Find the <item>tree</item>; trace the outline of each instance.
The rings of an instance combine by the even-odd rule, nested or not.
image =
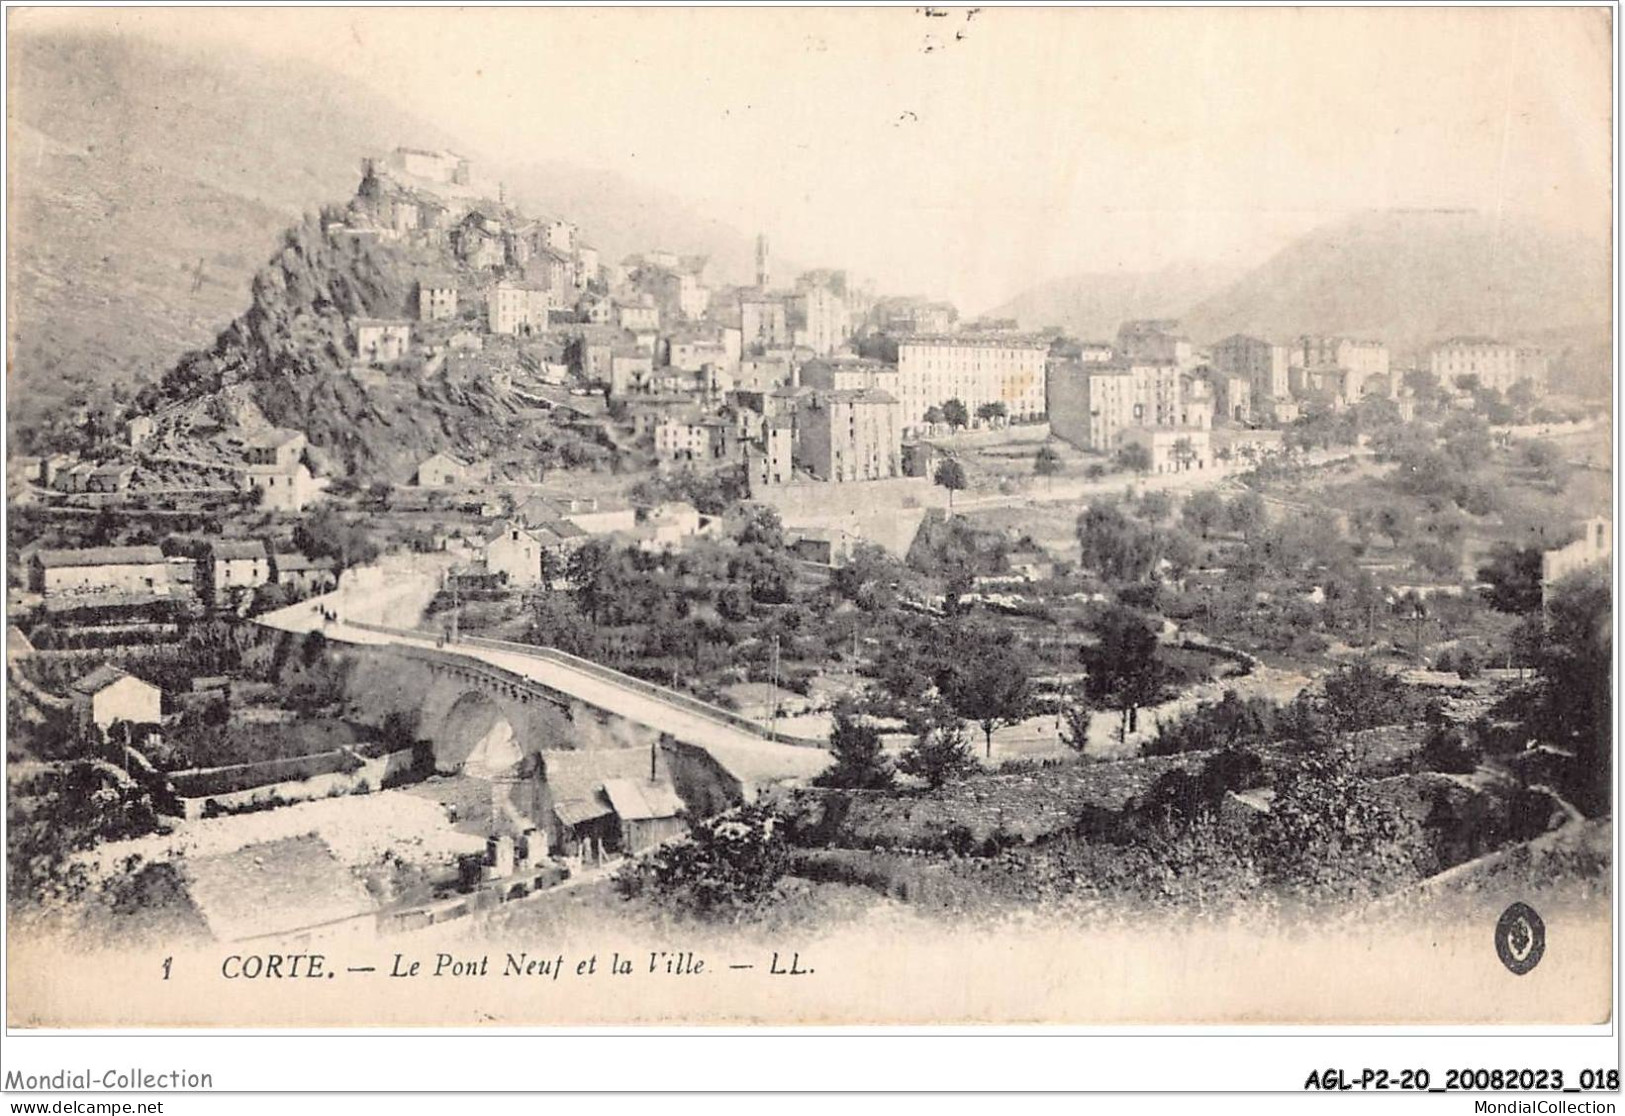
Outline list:
[[[1151,576],[1164,553],[1165,536],[1154,528],[1148,528],[1129,519],[1116,503],[1100,502],[1092,505],[1079,517],[1076,527],[1082,563],[1112,582],[1142,581]]]
[[[600,611],[606,602],[607,593],[604,578],[610,566],[612,545],[606,538],[594,538],[574,551],[568,562],[568,575],[583,608],[594,625],[600,624]]]
[[[1408,518],[1402,510],[1391,506],[1385,506],[1377,512],[1376,531],[1388,539],[1393,547],[1399,547],[1408,534]]]
[[[977,722],[984,732],[987,758],[991,757],[991,734],[997,727],[1018,724],[1027,714],[1031,703],[1030,684],[1031,662],[1015,644],[996,644],[989,637],[972,638],[970,655],[956,659],[938,680],[939,690],[957,713],[966,719]]]
[[[1096,645],[1083,651],[1091,696],[1120,711],[1122,717],[1120,740],[1125,741],[1129,733],[1136,730],[1138,708],[1154,700],[1161,688],[1164,669],[1160,659],[1157,635],[1146,618],[1133,609],[1118,605],[1108,609],[1095,624]]]
[[[332,557],[341,569],[370,562],[380,554],[380,546],[370,529],[361,522],[348,520],[334,506],[324,506],[304,517],[294,528],[293,539],[295,548],[310,557]]]
[[[949,514],[952,514],[954,492],[968,487],[968,479],[962,465],[955,458],[947,457],[939,464],[934,477],[935,483],[947,489],[949,493]]]
[[[1193,463],[1198,459],[1198,453],[1189,437],[1183,437],[1176,440],[1171,449],[1171,455],[1175,464],[1180,471],[1188,470]]]
[[[1061,711],[1062,726],[1061,739],[1064,744],[1081,754],[1087,750],[1093,713],[1085,687],[1072,687],[1066,692]]]
[[[1531,724],[1540,740],[1574,752],[1575,772],[1564,788],[1577,807],[1593,816],[1608,810],[1610,802],[1612,721],[1611,714],[1611,588],[1605,574],[1585,570],[1557,582],[1548,599],[1546,635],[1539,652],[1537,672],[1542,686]]]
[[[757,806],[743,806],[695,824],[688,838],[662,845],[650,857],[628,863],[614,880],[623,897],[630,899],[646,893],[705,918],[738,920],[773,897],[789,865],[789,852],[777,817]]]
[[[969,426],[970,417],[966,405],[959,398],[952,398],[945,402],[942,408],[945,421],[956,430]]]
[[[1334,730],[1352,732],[1404,721],[1416,711],[1416,702],[1397,675],[1363,659],[1338,668],[1325,676],[1323,682],[1323,703]]]
[[[1156,490],[1143,492],[1136,503],[1137,515],[1150,524],[1159,524],[1169,518],[1173,509],[1173,499],[1167,492]]]
[[[1258,492],[1249,490],[1231,501],[1226,511],[1229,528],[1250,542],[1257,533],[1268,521],[1264,500]]]
[[[855,546],[846,564],[837,568],[831,576],[831,586],[842,596],[868,611],[879,611],[888,608],[894,599],[893,585],[906,571],[884,548],[872,543],[864,542]]]
[[[935,426],[943,424],[946,420],[944,409],[939,405],[932,405],[925,411],[924,420],[929,426]]]
[[[1213,489],[1200,489],[1185,499],[1181,514],[1182,522],[1186,529],[1197,533],[1204,539],[1208,538],[1210,532],[1225,522],[1225,511],[1223,498]]]
[[[1045,444],[1039,450],[1034,460],[1034,471],[1036,475],[1048,478],[1058,474],[1062,468],[1062,461],[1060,455],[1052,446]]]
[[[784,544],[784,532],[781,518],[777,510],[769,506],[762,505],[749,508],[739,528],[737,538],[741,544],[762,546],[772,549],[781,549]]]
[[[923,779],[931,789],[937,789],[975,769],[976,763],[964,734],[964,724],[951,708],[939,702],[931,705],[916,714],[911,725],[916,737],[899,759],[898,768],[905,773]]]
[[[1143,445],[1135,443],[1121,447],[1116,456],[1116,462],[1119,469],[1145,474],[1149,472],[1153,464],[1151,451]]]
[[[1307,757],[1277,778],[1270,810],[1255,821],[1255,835],[1266,876],[1279,884],[1324,896],[1368,893],[1416,877],[1416,868],[1403,819],[1374,793],[1345,753],[1323,753]]]
[[[985,422],[1004,418],[1007,414],[1006,404],[1002,401],[994,401],[980,405],[976,413],[977,417]]]
[[[892,764],[884,755],[880,733],[874,726],[859,720],[852,705],[848,700],[837,707],[829,743],[835,762],[814,780],[817,785],[850,789],[889,789],[893,784]]]
[[[1542,551],[1536,547],[1520,548],[1508,543],[1499,543],[1491,552],[1490,561],[1477,570],[1477,578],[1487,586],[1481,591],[1486,601],[1497,611],[1521,615],[1538,611],[1542,605]]]

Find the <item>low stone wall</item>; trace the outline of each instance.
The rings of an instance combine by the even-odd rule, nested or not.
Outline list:
[[[365,758],[347,749],[348,753],[360,761],[361,766],[351,771],[330,772],[300,779],[275,782],[223,794],[178,798],[183,818],[192,820],[203,817],[208,803],[212,802],[221,810],[238,810],[256,803],[278,801],[290,803],[353,793],[363,787],[375,791],[382,787],[386,779],[410,772],[414,753],[409,749],[391,752],[375,758]]]
[[[849,483],[804,483],[760,487],[750,495],[752,502],[773,507],[784,520],[829,517],[870,515],[888,509],[921,509],[947,506],[948,491],[926,477],[899,477],[883,480]]]

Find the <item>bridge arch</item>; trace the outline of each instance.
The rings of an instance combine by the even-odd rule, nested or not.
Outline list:
[[[436,770],[445,773],[461,770],[481,743],[501,742],[504,738],[517,741],[520,733],[501,703],[483,689],[471,688],[465,690],[454,700],[436,725],[430,727],[430,738],[433,744]]]

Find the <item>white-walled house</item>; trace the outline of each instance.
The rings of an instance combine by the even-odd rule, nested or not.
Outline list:
[[[72,703],[81,726],[92,724],[103,732],[117,720],[134,724],[161,724],[162,691],[157,687],[109,663],[103,663],[72,685]]]

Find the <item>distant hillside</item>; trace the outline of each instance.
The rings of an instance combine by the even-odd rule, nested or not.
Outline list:
[[[11,35],[9,65],[11,330],[9,423],[20,443],[63,414],[62,403],[114,383],[129,386],[156,378],[187,349],[208,344],[222,327],[248,305],[249,282],[290,222],[354,191],[361,155],[402,144],[458,147],[455,138],[401,111],[363,86],[315,67],[277,64],[251,56],[211,57],[127,36],[21,32]],[[586,172],[555,161],[513,171],[470,152],[530,210],[568,217],[611,259],[646,246],[713,255],[723,276],[744,273],[752,249],[748,238],[656,192],[639,189],[616,176]]]
[[[1150,272],[1117,271],[1082,274],[1039,284],[987,313],[988,318],[1015,318],[1023,328],[1034,330],[1058,325],[1074,336],[1084,339],[1111,339],[1122,321],[1133,318],[1177,317],[1190,306],[1207,297],[1238,276],[1233,269],[1194,266],[1169,268]]]
[[[1482,334],[1518,340],[1595,332],[1610,321],[1610,267],[1607,248],[1517,219],[1468,212],[1388,211],[1363,213],[1307,234],[1228,287],[1185,309],[1181,317],[1187,332],[1197,341],[1211,341],[1240,330],[1281,339],[1305,332],[1343,333],[1382,339],[1401,354],[1453,334]]]

